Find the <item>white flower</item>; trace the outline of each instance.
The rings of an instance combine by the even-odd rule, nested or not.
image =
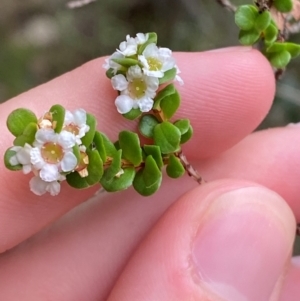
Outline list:
[[[136,39],[131,37],[128,34],[126,37],[126,41],[121,42],[119,46],[119,50],[118,48],[117,51],[125,56],[131,56],[136,54],[137,52],[137,48],[138,44]]]
[[[175,67],[177,71],[176,73],[175,80],[178,81],[181,86],[184,85],[184,81],[182,79],[179,75],[181,72],[177,65]]]
[[[89,130],[90,129],[86,122],[87,117],[86,116],[86,111],[82,109],[78,109],[71,113],[70,111],[66,110],[65,114],[64,125],[63,130],[70,132],[74,134],[76,138],[76,142],[78,145],[82,144],[81,138],[85,136],[85,135]]]
[[[34,169],[38,171],[39,176],[42,180],[47,182],[51,182],[59,180],[61,176],[60,172],[69,172],[75,169],[77,165],[77,159],[72,150],[72,147],[76,144],[76,139],[75,135],[69,132],[64,130],[58,134],[51,129],[39,129],[35,135],[36,140],[33,147],[30,152],[30,159]]]
[[[154,102],[153,99],[155,97],[159,84],[158,78],[146,76],[142,71],[140,67],[136,65],[129,68],[127,74],[127,78],[121,74],[114,76],[111,80],[112,85],[114,89],[120,91],[121,95],[118,96],[115,101],[115,104],[119,113],[123,114],[128,113],[131,109],[135,109],[139,108],[141,112],[147,112],[151,110]]]
[[[138,56],[139,61],[141,62],[143,66],[143,70],[146,75],[161,78],[164,76],[164,72],[168,71],[176,66],[175,61],[175,60],[172,56],[172,52],[170,49],[166,48],[158,48],[154,43],[150,43],[145,49],[142,54]]]
[[[30,158],[30,152],[32,148],[29,144],[25,143],[24,147],[19,146],[15,146],[11,148],[11,150],[16,152],[16,154],[10,158],[9,163],[13,166],[19,165],[20,164],[22,165],[23,173],[26,174],[27,174],[32,170]]]
[[[138,45],[144,44],[148,39],[149,38],[149,34],[147,33],[145,34],[141,33],[137,33],[136,37],[135,39]]]
[[[103,68],[107,70],[112,69],[114,74],[116,74],[118,70],[120,70],[122,66],[112,60],[115,59],[120,59],[124,58],[124,55],[118,52],[114,52],[109,58],[105,59],[105,63],[103,64]]]
[[[48,192],[51,194],[49,195],[55,196],[59,194],[60,190],[60,183],[56,181],[48,182],[43,181],[40,177],[36,176],[32,178],[29,183],[30,187],[30,190],[35,194],[40,196]]]

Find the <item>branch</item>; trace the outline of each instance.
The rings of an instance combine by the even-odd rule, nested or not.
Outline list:
[[[89,4],[98,0],[74,0],[76,1],[71,1],[66,4],[68,8],[72,9],[76,8],[80,8],[81,7]]]
[[[237,7],[233,5],[230,0],[216,0],[219,4],[228,10],[232,12],[235,12],[237,8],[235,8]]]

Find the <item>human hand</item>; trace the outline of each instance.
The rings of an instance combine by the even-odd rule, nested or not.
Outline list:
[[[209,183],[199,187],[189,178],[174,180],[165,178],[161,189],[153,196],[144,199],[131,189],[121,193],[98,195],[85,203],[94,193],[95,189],[78,191],[64,185],[59,196],[35,196],[29,190],[27,178],[21,173],[13,173],[0,166],[1,181],[0,216],[0,300],[18,301],[53,300],[57,301],[116,300],[155,300],[228,300],[232,301],[299,300],[299,259],[290,260],[295,230],[295,218],[300,221],[299,186],[300,166],[299,161],[300,127],[294,126],[264,131],[249,135],[267,114],[274,96],[274,81],[271,67],[258,52],[249,48],[229,48],[221,51],[189,54],[178,53],[176,57],[186,84],[179,88],[183,101],[177,116],[189,117],[195,132],[193,139],[183,147],[184,152]],[[97,116],[99,129],[114,139],[121,129],[134,129],[134,124],[123,119],[116,111],[113,103],[115,94],[102,69],[103,59],[97,59],[63,76],[0,105],[1,154],[11,145],[12,138],[5,125],[6,116],[15,108],[26,107],[39,114],[47,110],[52,104],[60,103],[70,110],[81,107]]]

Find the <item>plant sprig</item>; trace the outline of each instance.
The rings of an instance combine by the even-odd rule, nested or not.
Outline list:
[[[181,100],[180,95],[173,83],[176,80],[183,83],[179,75],[179,70],[169,49],[156,47],[157,37],[155,33],[138,34],[136,38],[127,37],[125,42],[120,44],[120,49],[109,58],[104,66],[114,88],[118,93],[115,103],[118,111],[126,118],[130,120],[138,119],[138,133],[126,130],[121,131],[118,136],[118,140],[113,142],[102,132],[97,130],[97,122],[96,117],[79,108],[72,113],[59,104],[53,106],[39,119],[32,111],[22,108],[13,111],[7,118],[7,126],[9,130],[15,137],[14,146],[8,149],[4,156],[4,161],[7,168],[13,171],[21,170],[25,173],[33,172],[34,176],[30,181],[30,189],[39,196],[47,192],[56,196],[60,191],[60,183],[65,181],[71,186],[78,189],[84,189],[99,184],[108,192],[114,192],[123,190],[133,186],[138,193],[144,196],[150,196],[158,190],[162,182],[163,168],[166,168],[167,175],[172,178],[179,178],[186,172],[201,184],[203,180],[188,162],[182,151],[182,145],[191,139],[193,130],[189,120],[184,118],[171,121],[180,106]],[[148,144],[141,145],[140,136],[148,138]]]

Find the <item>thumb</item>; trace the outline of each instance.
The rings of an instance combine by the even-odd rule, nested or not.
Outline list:
[[[116,284],[108,300],[152,301],[169,300],[175,301],[190,300],[205,301],[209,300],[248,301],[256,301],[277,300],[279,294],[283,277],[290,260],[295,231],[295,219],[290,209],[279,195],[267,189],[254,184],[231,180],[225,180],[204,185],[190,192],[182,197],[169,209],[144,240],[126,267]]]

